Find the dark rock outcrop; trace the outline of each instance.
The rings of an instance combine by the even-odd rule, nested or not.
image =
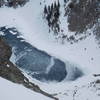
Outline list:
[[[8,60],[9,60],[10,57],[12,53],[11,48],[12,47],[10,47],[6,44],[2,38],[0,38],[0,62],[4,62]]]
[[[44,10],[44,18],[47,20],[49,28],[49,32],[52,31],[53,31],[55,39],[62,41],[62,43],[66,42],[66,41],[70,43],[70,44],[77,43],[80,41],[84,40],[85,39],[91,35],[92,33],[96,38],[96,40],[99,40],[99,45],[100,43],[100,0],[64,0],[63,5],[62,2],[58,3],[57,8],[54,4],[56,3],[53,3],[49,5],[45,5]],[[68,26],[69,33],[72,32],[73,32],[73,35],[69,34],[71,35],[69,36],[67,33],[65,29],[61,28],[64,26],[62,26],[63,24],[61,18],[63,17],[65,20],[66,26],[66,30],[67,28]],[[86,31],[89,29],[92,31],[90,32]],[[56,14],[58,16],[52,16]]]
[[[0,7],[4,6],[16,8],[19,6],[21,6],[21,7],[25,5],[29,0],[0,0]]]
[[[68,23],[69,23],[68,27],[70,31],[75,32],[74,38],[75,38],[81,34],[84,36],[82,36],[77,40],[73,41],[76,42],[83,40],[92,34],[96,37],[96,41],[97,39],[99,44],[100,44],[100,0],[73,0],[69,3],[70,4],[66,6],[65,11],[65,15],[69,17],[67,17],[68,19]],[[90,31],[92,32],[87,32],[88,29],[92,30]]]
[[[66,13],[68,16],[69,27],[68,25],[69,29],[69,30],[77,32],[83,32],[85,29],[93,27],[94,24],[98,22],[98,18],[100,18],[100,1],[98,0],[79,0],[79,3],[78,0],[72,0],[72,1],[67,7]]]

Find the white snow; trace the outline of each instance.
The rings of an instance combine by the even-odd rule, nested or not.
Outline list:
[[[21,8],[15,9],[9,8],[3,7],[5,8],[0,8],[0,14],[1,18],[0,22],[0,26],[16,27],[22,34],[23,37],[34,46],[39,49],[45,51],[50,54],[65,61],[65,62],[68,61],[74,63],[78,65],[87,73],[99,73],[100,71],[100,66],[99,68],[100,62],[100,49],[97,44],[93,36],[89,37],[85,40],[81,41],[78,43],[71,45],[69,43],[63,44],[63,45],[54,40],[51,34],[53,33],[48,33],[48,26],[45,24],[47,24],[43,18],[43,8],[45,3],[49,3],[54,1],[47,0],[49,1],[45,0],[47,1],[41,5],[40,4],[40,0],[30,0],[30,2],[26,4],[27,5]],[[86,50],[83,49],[86,48]],[[43,2],[42,0],[41,2]],[[38,6],[38,10],[37,8]]]
[[[51,99],[50,99],[42,95],[37,93],[25,88],[22,86],[17,84],[11,83],[11,82],[4,79],[0,78],[0,100],[53,100]]]
[[[54,59],[55,58],[51,57],[51,61],[46,70],[46,73],[49,73],[50,70],[55,63],[54,64]]]
[[[34,79],[35,80],[31,79],[32,78],[26,75],[28,77],[29,77],[30,81],[31,81],[39,85],[41,88],[42,89],[47,92],[54,95],[60,99],[58,100],[68,100],[66,99],[71,100],[82,100],[80,99],[85,100],[100,100],[100,95],[99,97],[100,91],[100,83],[96,84],[92,83],[96,81],[96,80],[100,80],[100,77],[97,77],[97,78],[93,76],[89,75],[89,76],[82,77],[82,78],[72,82],[68,81],[69,82],[62,82],[58,83],[54,82],[49,83],[51,82],[47,83],[49,82],[46,83],[40,82]],[[76,91],[76,95],[75,93]]]
[[[9,63],[8,65],[7,63],[7,67],[10,67]]]
[[[52,32],[50,33],[48,32],[48,28],[47,24],[45,20],[43,20],[43,8],[45,4],[50,4],[56,0],[45,0],[46,1],[45,3],[43,2],[44,0],[30,0],[31,1],[24,6],[24,7],[16,9],[3,7],[5,8],[0,8],[0,26],[15,27],[22,33],[22,37],[23,37],[30,43],[35,47],[46,52],[51,55],[63,60],[63,61],[67,62],[67,61],[78,66],[79,67],[84,71],[86,75],[84,77],[80,78],[74,82],[65,82],[67,81],[60,83],[43,83],[35,81],[42,88],[48,92],[53,93],[58,93],[59,95],[60,100],[64,100],[68,99],[69,100],[73,100],[72,96],[74,89],[75,91],[75,86],[83,86],[83,85],[88,83],[92,80],[94,80],[92,74],[100,73],[100,49],[95,40],[94,36],[91,36],[86,39],[75,44],[70,45],[69,43],[63,44],[61,44],[54,39],[51,34],[52,34]],[[47,100],[45,99],[41,99],[45,97],[30,91],[21,86],[17,85],[14,85],[14,84],[4,80],[0,78],[0,91],[1,89],[0,93],[2,100],[7,100],[7,98],[11,98],[9,100],[18,100],[31,100],[31,96],[33,99],[38,97],[39,98],[34,100]],[[95,95],[95,92],[87,91],[88,88],[83,88],[83,90],[80,90],[79,94],[81,94],[81,98],[79,95],[78,98],[76,100],[100,100],[100,96],[99,98]],[[63,24],[65,19],[64,19],[61,17]],[[65,27],[64,25],[61,24],[63,29]],[[88,99],[86,98],[85,99],[82,97],[87,97],[88,96],[89,96]],[[12,90],[11,94],[9,94],[9,91]],[[69,34],[68,30],[65,30],[67,34],[68,32]],[[69,96],[65,96],[67,95],[67,91]],[[12,85],[9,87],[10,83]],[[41,5],[40,6],[40,1],[41,1]],[[14,57],[11,58],[14,59]],[[81,93],[84,92],[84,94]],[[22,99],[19,98],[22,97]],[[96,99],[95,99],[96,97],[98,98]],[[66,95],[63,94],[65,93]],[[86,47],[86,51],[85,49]],[[4,90],[3,88],[4,86]]]

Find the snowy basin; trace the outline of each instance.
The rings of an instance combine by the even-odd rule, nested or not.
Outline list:
[[[74,66],[74,65],[63,61],[57,58],[50,55],[43,51],[39,50],[30,44],[21,37],[21,33],[16,30],[16,28],[11,28],[1,27],[0,30],[3,34],[1,35],[12,48],[13,53],[12,55],[12,59],[11,57],[12,62],[16,64],[19,67],[25,71],[34,78],[38,79],[36,80],[45,81],[56,81],[60,82],[64,80],[64,79],[71,80],[75,80],[83,75],[83,72],[76,66]]]

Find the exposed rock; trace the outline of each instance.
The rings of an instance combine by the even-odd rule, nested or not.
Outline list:
[[[100,79],[98,79],[97,81],[96,79],[96,84],[100,84]]]
[[[10,57],[12,52],[11,49],[11,47],[6,44],[2,38],[0,38],[0,62],[4,62],[8,60],[9,60]]]
[[[60,40],[62,44],[67,41],[68,42],[71,44],[75,43],[79,43],[78,42],[83,40],[90,36],[92,34],[94,34],[95,35],[97,40],[99,40],[98,44],[99,43],[100,45],[100,0],[64,0],[64,4],[62,6],[61,2],[57,4],[61,5],[58,8],[54,6],[55,2],[53,2],[53,3],[49,5],[45,5],[44,10],[45,19],[47,20],[49,28],[49,32],[52,31],[53,31],[55,39]],[[65,19],[65,23],[66,23],[65,25],[63,24],[61,19],[63,19],[61,18]],[[68,26],[69,34],[67,34],[66,30]],[[66,28],[64,29],[62,29],[63,25],[65,26],[66,24]],[[88,29],[91,29],[91,32],[88,32]],[[73,32],[73,35],[70,34],[70,32]],[[58,16],[53,16],[56,14]],[[58,9],[55,9],[56,8]]]
[[[98,0],[80,0],[78,1],[80,2],[76,2],[79,0],[73,0],[72,1],[67,7],[66,11],[66,15],[68,15],[68,20],[69,24],[68,28],[69,26],[69,30],[77,32],[83,32],[85,29],[93,27],[93,26],[96,22],[97,23],[99,17],[100,19],[100,1]]]
[[[96,77],[100,77],[100,74],[95,74],[92,76]]]
[[[30,0],[0,0],[0,7],[4,6],[16,8],[19,6],[23,6]]]

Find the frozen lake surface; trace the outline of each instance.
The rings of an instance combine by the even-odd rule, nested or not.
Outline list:
[[[21,33],[18,32],[15,28],[11,28],[1,27],[0,30],[3,33],[2,36],[6,41],[13,49],[13,55],[16,57],[12,57],[14,58],[12,59],[16,61],[14,63],[19,67],[24,70],[30,75],[34,78],[38,79],[37,80],[43,81],[47,80],[45,81],[58,81],[58,82],[62,81],[67,78],[67,79],[72,80],[74,80],[82,76],[83,74],[83,72],[75,66],[72,64],[73,65],[72,67],[69,63],[67,64],[61,60],[50,55],[43,51],[41,51],[36,48],[24,40],[25,39],[21,37]],[[71,68],[66,68],[69,67]],[[69,69],[71,70],[66,70]]]

